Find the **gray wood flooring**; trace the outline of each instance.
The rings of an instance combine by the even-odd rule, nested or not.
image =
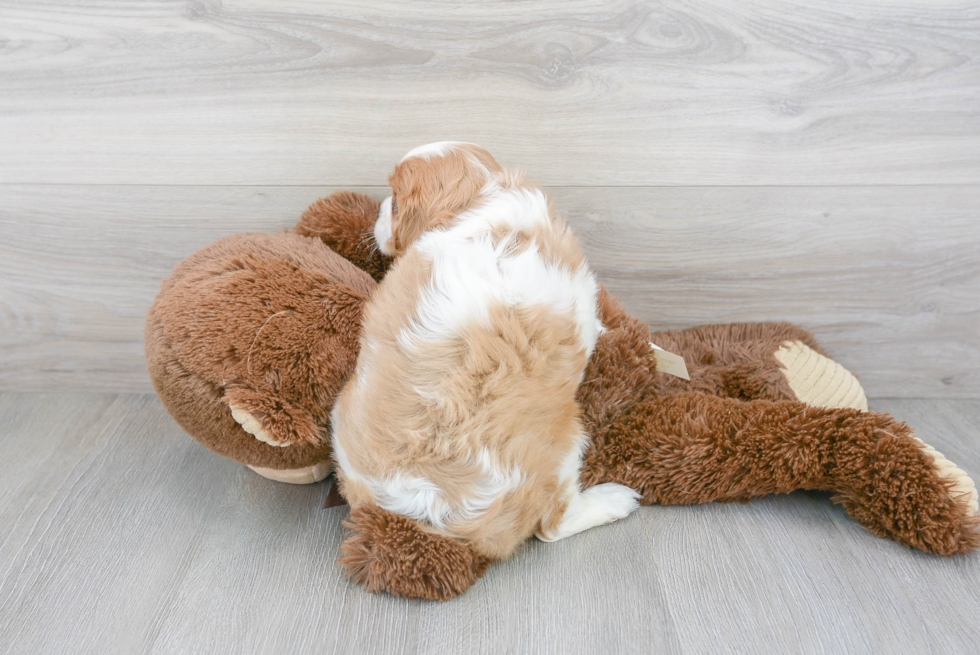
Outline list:
[[[396,653],[976,653],[980,637],[980,554],[939,559],[865,533],[822,493],[797,493],[744,504],[643,508],[628,519],[551,545],[532,541],[509,561],[495,565],[466,595],[446,603],[407,601],[369,593],[347,581],[336,562],[346,508],[320,509],[327,490],[323,484],[298,487],[271,482],[201,448],[180,430],[152,395],[2,393],[0,403],[0,653]],[[871,405],[918,426],[918,434],[974,476],[980,475],[980,400],[876,400]]]

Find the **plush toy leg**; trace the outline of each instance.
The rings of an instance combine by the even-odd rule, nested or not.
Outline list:
[[[346,567],[348,576],[374,593],[384,591],[407,598],[420,598],[432,600],[448,600],[464,592],[484,574],[492,560],[479,555],[465,545],[448,537],[426,532],[416,522],[372,505],[353,508],[349,519],[344,525],[350,530],[341,547],[343,554],[339,562]]]
[[[907,425],[883,414],[847,409],[812,408],[797,402],[739,401],[690,392],[666,397],[650,397],[593,435],[593,445],[585,457],[583,486],[615,481],[641,492],[645,504],[688,504],[718,501],[742,501],[772,493],[788,493],[798,489],[816,489],[834,492],[834,500],[872,532],[929,552],[947,555],[976,549],[980,544],[976,488],[968,476],[918,439]]]
[[[683,356],[687,360],[692,379],[689,383],[676,377],[666,380],[664,392],[696,391],[745,400],[797,400],[816,407],[868,409],[866,396],[859,382],[847,369],[828,357],[820,348],[812,334],[790,323],[738,323],[733,324],[701,326],[678,332],[654,332],[650,339],[659,346]]]

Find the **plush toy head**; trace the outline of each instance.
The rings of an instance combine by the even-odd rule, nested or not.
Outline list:
[[[374,266],[377,275],[383,274],[386,262],[363,250],[363,230],[373,228],[378,204],[363,196],[343,193],[324,200],[318,210],[345,215],[342,226],[323,229],[313,220],[302,222],[296,233],[232,235],[204,248],[184,260],[164,282],[146,320],[145,343],[148,369],[156,390],[169,412],[186,431],[211,450],[247,465],[263,475],[288,482],[307,483],[327,477],[331,469],[328,433],[329,411],[356,363],[361,309],[377,284],[368,274],[325,245],[332,239],[345,242],[349,255],[368,255],[360,260]],[[319,231],[322,240],[301,235]]]

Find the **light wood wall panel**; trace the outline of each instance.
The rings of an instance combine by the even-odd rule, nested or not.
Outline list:
[[[860,376],[870,396],[967,397],[980,395],[980,202],[974,187],[675,188],[549,188],[560,210],[569,217],[598,273],[630,309],[657,328],[679,328],[711,322],[792,320],[815,332],[836,357]],[[331,190],[325,187],[206,187],[5,185],[0,210],[0,389],[150,390],[142,352],[142,320],[163,278],[182,257],[226,234],[290,228],[308,203]],[[361,188],[380,197],[384,188]]]
[[[343,2],[249,0],[164,2],[0,0],[0,182],[41,183],[383,185],[385,173],[399,154],[420,143],[449,138],[484,143],[509,163],[523,165],[549,185],[705,185],[974,184],[980,177],[980,2],[957,0],[850,1],[770,0],[548,0],[537,2]]]

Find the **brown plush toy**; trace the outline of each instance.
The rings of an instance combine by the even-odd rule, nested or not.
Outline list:
[[[980,547],[977,491],[970,477],[916,437],[910,427],[884,414],[868,412],[863,390],[853,376],[823,353],[809,333],[786,322],[705,326],[678,332],[654,332],[630,315],[603,288],[600,314],[605,327],[577,394],[592,441],[581,472],[582,487],[614,481],[639,491],[643,504],[685,504],[739,500],[802,489],[825,490],[869,531],[933,553],[951,555]],[[361,308],[390,262],[369,245],[379,203],[359,194],[340,192],[313,203],[292,233],[234,235],[205,248],[181,263],[164,283],[147,319],[146,352],[152,380],[167,410],[198,442],[274,480],[312,483],[330,473],[329,412],[356,359]],[[427,531],[423,525],[373,505],[352,510],[341,560],[353,578],[371,590],[430,599],[448,599],[468,589],[491,564],[463,543]],[[657,371],[650,342],[686,358],[690,382]]]

